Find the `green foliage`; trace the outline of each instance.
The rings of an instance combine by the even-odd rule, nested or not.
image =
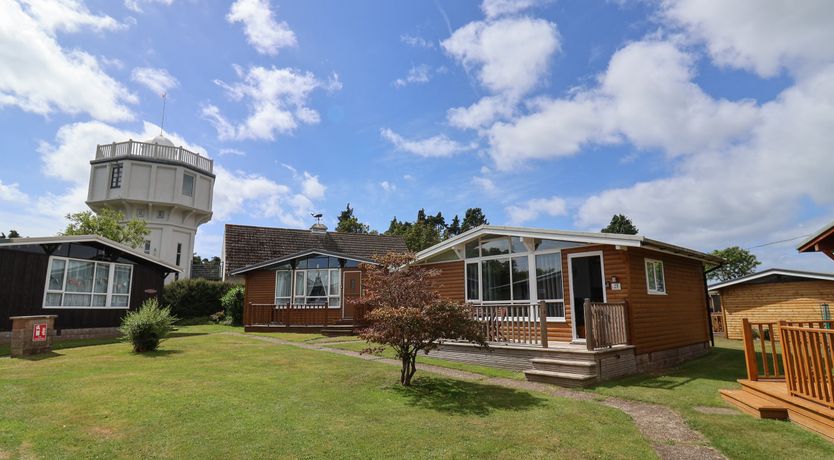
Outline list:
[[[134,352],[138,353],[156,350],[163,339],[174,329],[173,324],[179,319],[171,314],[170,308],[161,308],[156,297],[145,300],[139,310],[131,311],[123,318],[120,331],[126,340],[132,343]]]
[[[226,317],[231,319],[232,325],[241,325],[243,321],[244,297],[244,287],[238,285],[228,290],[221,298],[221,305],[223,306]]]
[[[162,298],[163,303],[170,306],[174,314],[182,318],[205,317],[222,310],[221,297],[232,288],[238,285],[231,283],[198,279],[185,279],[168,283],[164,288]]]
[[[608,226],[602,229],[601,232],[606,233],[611,233],[633,235],[638,234],[638,229],[632,222],[630,218],[622,214],[615,214],[612,218]]]
[[[455,236],[461,233],[461,226],[459,216],[455,215],[452,221],[446,228],[444,235],[444,240]]]
[[[60,235],[98,235],[134,248],[139,246],[150,232],[145,221],[133,219],[126,221],[124,214],[120,211],[108,208],[104,208],[97,214],[90,211],[85,211],[67,215],[66,217],[69,222],[65,231]]]
[[[488,225],[489,223],[486,217],[481,208],[478,207],[474,208],[470,208],[466,210],[460,231],[462,233],[482,225]]]
[[[8,238],[20,238],[21,236],[17,230],[13,229],[11,229],[8,234]]]
[[[734,246],[723,249],[712,251],[710,254],[721,258],[725,261],[724,265],[708,274],[708,279],[720,282],[734,279],[754,273],[757,266],[761,265],[756,256],[749,251],[738,246]]]
[[[369,226],[360,222],[354,214],[354,209],[347,203],[346,209],[340,213],[336,230],[337,232],[346,233],[357,233],[368,234],[370,231]]]

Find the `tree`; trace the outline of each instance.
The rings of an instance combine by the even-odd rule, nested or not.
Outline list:
[[[427,354],[437,347],[439,339],[463,340],[486,346],[485,336],[482,327],[473,317],[469,308],[462,304],[442,299],[434,288],[434,279],[440,274],[439,270],[426,266],[414,265],[414,253],[389,253],[375,258],[376,264],[361,264],[364,271],[364,295],[353,302],[367,305],[371,311],[366,316],[371,325],[359,334],[370,345],[366,352],[378,352],[382,346],[390,347],[401,362],[400,384],[409,386],[416,371],[416,358],[419,351]]]
[[[612,218],[608,226],[602,229],[601,232],[606,233],[626,234],[631,235],[636,235],[639,230],[632,222],[630,218],[622,214],[615,214]]]
[[[347,203],[346,209],[340,213],[336,230],[337,232],[346,233],[356,233],[369,234],[369,226],[360,222],[357,217],[354,216],[354,209]]]
[[[125,222],[123,212],[105,207],[97,214],[90,211],[85,211],[67,215],[66,217],[69,222],[66,229],[61,235],[98,235],[134,248],[139,246],[150,232],[145,221],[132,219]]]
[[[12,229],[9,231],[8,238],[20,238],[21,236],[16,229]]]
[[[470,208],[466,210],[463,221],[461,225],[460,232],[461,233],[465,232],[473,228],[483,225],[488,225],[489,223],[483,212],[481,208]]]
[[[458,215],[455,215],[451,223],[446,227],[446,231],[444,233],[443,239],[447,239],[455,236],[461,233],[460,219],[459,219]]]
[[[738,246],[734,246],[723,249],[712,251],[710,254],[724,259],[725,263],[720,267],[712,271],[708,274],[708,279],[721,282],[734,279],[754,273],[757,266],[761,265],[756,256],[749,251]]]

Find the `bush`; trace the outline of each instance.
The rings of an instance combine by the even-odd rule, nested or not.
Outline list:
[[[226,317],[231,319],[232,325],[241,325],[243,321],[244,297],[244,288],[241,286],[235,286],[227,292],[221,299],[221,303],[224,308]]]
[[[156,298],[150,298],[143,303],[139,310],[131,311],[123,318],[120,330],[126,340],[132,343],[134,352],[143,352],[156,350],[163,339],[174,329],[173,324],[178,319],[171,314],[170,308],[161,308]]]
[[[181,318],[207,317],[223,309],[220,299],[228,290],[239,285],[231,283],[200,279],[185,279],[172,282],[165,286],[161,300],[164,305],[169,305],[173,314]]]
[[[224,311],[220,311],[218,312],[213,314],[209,316],[209,320],[213,323],[218,324],[224,323],[226,319],[226,315]]]

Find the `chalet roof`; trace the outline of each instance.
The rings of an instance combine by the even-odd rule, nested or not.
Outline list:
[[[790,279],[815,280],[823,280],[834,281],[834,273],[813,272],[778,268],[771,268],[753,274],[731,280],[726,281],[708,286],[708,290],[719,290],[726,287],[739,284],[754,282],[764,282],[782,280],[786,277]]]
[[[815,251],[831,252],[834,238],[834,222],[831,222],[826,225],[810,236],[797,245],[797,250],[800,252],[817,252]]]
[[[558,240],[572,242],[590,244],[604,244],[628,247],[640,247],[674,254],[713,264],[720,264],[724,262],[721,258],[683,247],[647,238],[641,235],[631,235],[596,232],[581,232],[534,228],[482,225],[440,243],[417,253],[417,260],[424,260],[477,238],[482,235],[499,235]]]
[[[67,236],[33,237],[21,238],[13,238],[5,240],[0,240],[0,247],[33,245],[52,244],[75,243],[96,243],[116,249],[134,258],[141,259],[168,270],[171,272],[181,272],[182,270],[175,265],[170,264],[156,257],[144,253],[130,247],[101,236],[95,235],[69,235]]]
[[[407,250],[404,239],[398,236],[392,236],[331,232],[311,232],[310,230],[251,226],[226,224],[224,235],[224,252],[225,270],[227,275],[240,272],[245,268],[256,265],[271,264],[289,256],[300,256],[306,253],[318,252],[361,261],[371,260],[374,255],[380,255],[390,251],[402,252]]]

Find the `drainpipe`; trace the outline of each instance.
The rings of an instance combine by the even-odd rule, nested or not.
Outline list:
[[[707,275],[717,269],[723,266],[723,264],[719,264],[712,268],[703,272],[703,281],[704,291],[706,303],[706,310],[707,322],[711,346],[715,348],[715,342],[714,333],[712,329],[711,318],[710,303],[710,299],[708,287],[707,282]],[[726,324],[725,329],[726,331]]]

